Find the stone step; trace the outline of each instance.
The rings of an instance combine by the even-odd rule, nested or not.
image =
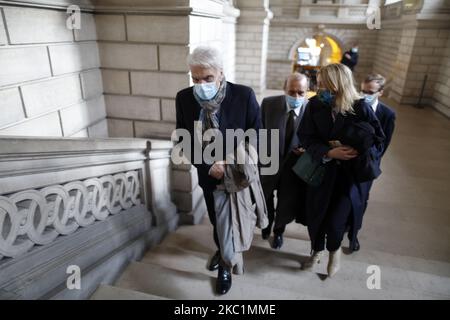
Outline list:
[[[419,299],[438,297],[435,295],[420,294],[412,289],[407,275],[401,275],[401,270],[389,270],[382,267],[382,290],[369,290],[366,286],[367,275],[365,266],[343,263],[341,272],[332,279],[326,277],[326,260],[312,272],[305,272],[300,269],[300,264],[288,254],[281,254],[277,252],[273,254],[261,251],[256,255],[245,256],[245,276],[233,276],[234,282],[245,280],[254,284],[263,285],[268,292],[274,288],[302,293],[329,299]],[[205,266],[209,255],[166,246],[163,246],[148,254],[142,259],[141,263],[154,264],[182,272],[197,272],[215,278],[217,273],[208,271]],[[436,279],[432,279],[437,284]]]
[[[256,284],[242,277],[238,279],[234,277],[233,285],[229,293],[223,296],[219,296],[214,294],[215,282],[215,276],[209,275],[202,273],[179,270],[168,268],[152,263],[146,263],[134,262],[130,264],[116,283],[115,286],[129,290],[138,291],[147,294],[169,297],[173,299],[192,300],[281,300],[293,300],[320,299],[306,293],[296,292],[292,290],[273,288],[268,287],[263,284]]]
[[[132,290],[127,289],[114,286],[106,285],[100,285],[98,288],[90,298],[90,300],[168,300],[168,298],[163,297]]]
[[[395,254],[370,248],[370,244],[366,242],[362,242],[362,250],[349,255],[345,254],[344,258],[348,260],[362,262],[374,265],[380,265],[436,275],[446,277],[450,277],[450,262],[434,260]],[[192,226],[184,226],[179,228],[176,233],[171,234],[165,238],[164,243],[169,243],[174,240],[177,243],[183,243],[188,248],[199,248],[196,243],[207,244],[211,251],[205,251],[209,253],[215,251],[215,246],[212,240],[212,228],[206,218],[200,225]],[[293,223],[288,225],[284,237],[284,244],[281,251],[301,255],[308,256],[310,252],[310,243],[306,227]],[[270,248],[268,241],[262,239],[260,229],[256,229],[252,245]],[[342,246],[348,246],[348,242],[345,238]],[[343,247],[344,252],[348,254],[348,249]],[[175,240],[181,237],[182,242]],[[172,236],[176,238],[171,240]]]
[[[245,278],[254,283],[263,284],[271,288],[298,290],[316,296],[334,299],[417,299],[450,298],[450,283],[449,278],[431,274],[407,270],[378,263],[381,271],[381,290],[367,290],[366,282],[368,277],[367,267],[371,264],[354,258],[360,253],[349,256],[343,254],[342,268],[332,280],[326,277],[327,255],[324,260],[313,272],[305,272],[300,270],[300,262],[305,260],[309,253],[309,241],[286,237],[283,249],[279,251],[271,249],[266,241],[262,240],[259,236],[255,236],[252,249],[244,254],[246,273],[244,277],[237,277],[238,281]],[[183,228],[167,237],[163,243],[146,254],[142,260],[143,263],[155,263],[181,271],[192,271],[215,277],[217,273],[206,270],[207,261],[214,247],[210,239],[210,227],[200,226],[191,227],[186,235]]]

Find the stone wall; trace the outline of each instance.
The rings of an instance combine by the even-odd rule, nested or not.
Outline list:
[[[394,4],[385,8],[383,14],[382,27],[378,32],[377,49],[373,71],[382,74],[387,78],[387,95],[398,103],[422,106],[434,106],[445,113],[446,105],[445,98],[449,94],[445,87],[447,81],[445,77],[450,27],[448,23],[449,14],[445,12],[446,7],[441,3],[436,6],[438,1],[429,1],[423,7],[413,11],[402,8],[401,4]],[[445,14],[440,13],[443,9]]]
[[[265,0],[241,0],[237,3],[240,10],[240,14],[236,31],[236,79],[238,83],[252,87],[257,94],[261,93],[267,88],[266,81],[267,57],[269,30],[270,19],[272,18],[272,13],[268,8],[269,1]]]
[[[224,51],[226,60],[225,72],[228,78],[234,79],[234,67],[229,64],[235,61],[229,57],[234,57],[233,46],[229,47],[223,43],[222,38],[225,31],[233,31],[234,26],[232,21],[228,21],[226,28],[222,28],[223,5],[210,0],[212,6],[192,7],[196,14],[191,16],[191,10],[178,6],[159,8],[149,7],[138,12],[131,8],[115,8],[99,9],[96,18],[107,115],[110,137],[146,137],[169,138],[175,128],[176,117],[175,112],[175,98],[178,91],[192,85],[186,60],[187,56],[196,46],[204,44],[214,45]],[[233,35],[228,35],[227,41],[234,41]]]
[[[442,49],[442,61],[439,69],[440,71],[437,78],[435,85],[432,104],[435,108],[450,118],[450,36],[444,49]]]
[[[109,127],[110,137],[169,137],[174,128],[175,116],[175,107],[174,98],[177,91],[189,85],[189,80],[185,64],[185,57],[188,52],[187,44],[189,37],[187,26],[189,17],[173,16],[142,15],[112,14],[103,12],[96,15],[100,55],[105,96],[106,109]]]
[[[43,136],[107,137],[107,127],[101,75],[99,70],[100,62],[96,37],[96,31],[93,14],[82,13],[81,30],[69,30],[66,26],[66,13],[61,10],[31,8],[2,5],[0,9],[0,114],[0,135]]]

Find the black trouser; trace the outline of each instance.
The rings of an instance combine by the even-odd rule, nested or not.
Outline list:
[[[329,208],[319,230],[313,249],[315,251],[322,251],[325,247],[325,238],[326,240],[326,247],[328,251],[337,251],[341,245],[346,230],[347,222],[352,211],[352,204],[349,195],[350,186],[348,186],[345,176],[345,171],[341,169],[338,173]]]
[[[364,201],[364,208],[362,213],[362,217],[359,218],[359,223],[355,224],[353,215],[349,216],[348,226],[349,226],[348,238],[351,242],[352,241],[354,234],[356,237],[359,231],[359,230],[362,226],[363,218],[368,205],[369,196],[373,181],[369,181],[361,184],[363,201]]]
[[[216,223],[215,205],[214,200],[213,192],[211,191],[203,190],[209,218],[211,223],[213,226],[213,233],[214,241],[217,247],[217,250],[220,250],[220,246],[217,232]]]
[[[274,191],[273,191],[267,196],[266,197],[266,204],[268,212],[268,217],[269,223],[267,229],[270,231],[274,223],[274,221],[276,222],[275,215],[274,196]],[[275,225],[273,231],[275,235],[281,235],[284,233],[285,229],[285,225],[277,225],[277,223],[275,223]]]

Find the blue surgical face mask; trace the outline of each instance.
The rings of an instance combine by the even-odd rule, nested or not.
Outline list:
[[[331,105],[333,102],[334,98],[334,94],[329,90],[325,89],[322,89],[318,91],[318,96],[320,100],[326,104]]]
[[[378,98],[379,94],[377,93],[371,94],[367,94],[363,92],[361,92],[361,94],[364,98],[365,102],[369,104],[373,104]]]
[[[304,102],[304,97],[302,97],[296,98],[289,95],[286,95],[286,100],[290,108],[295,109],[296,109],[302,106]]]
[[[354,53],[357,53],[358,52],[358,48],[353,48],[350,50]]]
[[[218,88],[215,82],[209,82],[205,83],[197,84],[194,85],[194,89],[199,98],[203,100],[209,100],[213,99],[216,95],[218,91]]]

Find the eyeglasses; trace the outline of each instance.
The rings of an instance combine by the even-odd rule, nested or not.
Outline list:
[[[364,90],[360,91],[365,94],[372,95],[377,94],[375,93],[381,92],[379,90],[375,92]]]

